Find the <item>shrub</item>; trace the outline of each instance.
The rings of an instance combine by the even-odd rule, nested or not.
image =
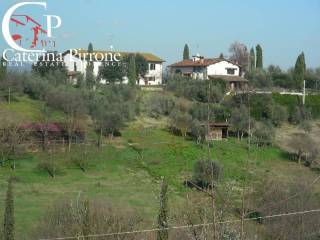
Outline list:
[[[217,182],[221,179],[222,175],[222,168],[218,162],[217,161],[207,160],[199,160],[195,163],[194,167],[194,171],[192,181],[198,186],[202,188],[206,188],[213,187],[212,182],[216,183]]]
[[[71,158],[71,162],[82,171],[85,172],[88,167],[89,163],[88,162],[87,157],[84,153],[82,156],[77,155],[73,155]]]
[[[250,102],[251,116],[255,119],[259,121],[265,120],[267,119],[271,119],[272,115],[273,101],[272,96],[268,94],[255,94],[257,95],[252,95],[250,98]]]
[[[169,117],[170,117],[170,125],[172,130],[179,133],[185,138],[187,134],[191,129],[192,123],[192,117],[189,113],[190,108],[190,104],[186,101],[182,99],[178,101],[177,101],[174,108]]]
[[[174,92],[176,96],[183,97],[188,98],[186,99],[202,102],[208,102],[208,84],[211,83],[211,91],[210,98],[211,102],[220,102],[223,97],[226,90],[225,81],[217,79],[215,80],[202,81],[176,76],[174,78],[168,79],[168,83],[166,89]]]
[[[191,134],[192,138],[196,140],[198,144],[203,142],[205,138],[206,132],[207,131],[205,127],[201,125],[201,123],[196,119],[195,118],[192,122],[191,127]]]
[[[318,95],[309,95],[307,96],[306,97],[306,106],[310,111],[313,118],[319,118],[320,116],[320,96]]]
[[[37,167],[38,170],[47,172],[48,173],[50,177],[54,178],[56,175],[60,170],[57,164],[53,161],[46,160],[42,160],[41,163],[40,161]]]
[[[310,166],[314,160],[315,160],[318,155],[319,151],[319,149],[315,140],[305,133],[298,133],[293,135],[288,143],[288,146],[294,154],[300,165],[301,160],[304,160],[306,166]]]
[[[300,96],[288,95],[282,95],[278,93],[273,93],[272,95],[272,99],[278,104],[283,106],[286,107],[289,115],[290,117],[294,111],[295,107],[301,104],[301,98]]]
[[[205,121],[206,123],[208,116],[208,107],[207,103],[201,103],[197,102],[193,104],[192,104],[191,108],[189,112],[192,116],[193,118],[198,120],[202,122]],[[228,117],[228,111],[226,107],[220,104],[210,104],[210,119],[215,119],[215,121],[225,121]]]
[[[290,121],[295,124],[301,124],[303,122],[311,119],[311,113],[309,109],[308,109],[304,106],[299,105],[295,107],[293,113],[292,111],[292,115],[290,117]]]
[[[251,72],[247,74],[247,78],[248,78],[251,85],[258,88],[268,88],[272,86],[272,79],[268,73],[265,70],[259,69],[256,70]]]
[[[271,145],[273,141],[274,133],[274,129],[271,123],[269,122],[255,122],[254,125],[252,133],[253,139],[253,143],[257,144],[257,146],[260,146]]]
[[[246,134],[248,129],[249,123],[249,113],[248,108],[244,105],[242,105],[238,108],[234,108],[231,113],[230,123],[232,124],[234,130],[235,132],[236,130],[238,139],[239,139],[241,135],[241,140],[245,132]]]
[[[288,115],[286,107],[282,106],[278,104],[274,104],[273,108],[272,109],[272,114],[271,118],[272,122],[275,126],[280,126],[283,122],[287,122],[288,118]]]
[[[148,107],[148,114],[149,116],[154,118],[158,118],[161,116],[168,116],[171,112],[173,109],[175,105],[175,98],[171,96],[163,95],[155,95],[157,96],[152,96],[149,100],[147,104],[148,104],[147,109]]]

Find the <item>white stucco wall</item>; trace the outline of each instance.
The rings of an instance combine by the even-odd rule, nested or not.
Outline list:
[[[67,69],[70,72],[74,71],[74,68],[75,64],[73,63],[76,63],[77,71],[82,72],[80,73],[85,73],[86,65],[85,63],[78,58],[73,56],[69,54],[68,54],[64,56],[64,62]]]
[[[85,74],[87,65],[87,61],[85,60],[80,60],[80,59],[69,54],[68,54],[64,56],[64,61],[68,71],[75,71],[74,68],[74,63],[76,63],[77,69],[77,71],[83,73],[81,74]],[[97,76],[99,71],[99,67],[100,67],[102,63],[100,62],[94,62],[94,69],[93,71],[95,76]]]
[[[139,81],[139,85],[158,85],[162,84],[162,79],[163,67],[162,63],[153,63],[149,62],[148,65],[148,70],[145,76],[147,78],[154,77],[155,80],[153,81],[147,81],[147,84],[146,81],[144,79],[140,79]],[[150,66],[151,64],[155,64],[155,68],[154,70],[150,70]]]
[[[225,75],[235,76],[239,76],[239,68],[238,66],[226,61],[222,61],[215,64],[213,64],[207,67],[207,72],[208,76],[213,75]],[[227,68],[234,68],[235,70],[235,71],[234,75],[231,75],[227,73]]]

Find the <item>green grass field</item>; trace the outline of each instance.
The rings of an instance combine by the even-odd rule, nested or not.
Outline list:
[[[41,121],[41,119],[43,119],[42,111],[44,107],[44,102],[33,100],[25,96],[18,96],[20,97],[15,97],[15,101],[13,101],[9,104],[6,103],[8,102],[1,102],[0,100],[0,109],[10,110],[11,111],[17,116],[18,120],[22,122],[26,122]],[[64,118],[64,114],[58,111],[56,111],[52,109],[50,109],[51,115],[50,117],[52,121],[62,121]]]
[[[83,146],[73,146],[71,153],[58,152],[54,154],[42,153],[27,154],[24,158],[17,161],[17,167],[15,171],[4,167],[0,168],[0,212],[2,217],[6,188],[6,180],[13,174],[17,180],[14,188],[16,225],[17,239],[27,239],[28,234],[48,208],[57,199],[68,197],[76,198],[79,194],[84,197],[93,198],[100,198],[117,206],[131,207],[139,211],[149,225],[155,223],[158,205],[158,199],[160,180],[162,176],[168,180],[170,193],[169,198],[171,207],[183,203],[187,189],[183,185],[183,181],[191,177],[194,161],[207,157],[207,148],[172,134],[165,127],[165,119],[159,120],[140,118],[122,130],[122,137],[116,138],[112,140],[106,139],[104,146],[99,150],[94,146],[89,146],[87,157],[89,164],[85,173],[71,163],[71,159],[75,156],[82,156],[84,150]],[[211,152],[213,158],[219,161],[223,167],[224,171],[222,183],[233,182],[240,184],[243,180],[259,181],[263,178],[268,177],[280,181],[294,182],[298,176],[303,174],[310,183],[317,175],[305,167],[301,167],[287,159],[282,151],[275,147],[268,147],[260,148],[253,146],[249,162],[245,141],[238,142],[237,138],[229,138],[229,140],[214,142]],[[30,120],[37,119],[37,111],[41,103],[29,100],[9,106],[18,112],[27,109],[29,113],[24,116]],[[47,172],[38,170],[37,166],[40,161],[47,158],[55,162],[59,170],[57,175],[53,179]]]

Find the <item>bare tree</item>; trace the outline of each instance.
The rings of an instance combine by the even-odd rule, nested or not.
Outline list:
[[[300,166],[302,160],[304,160],[306,164],[311,164],[313,160],[317,157],[319,152],[319,148],[314,139],[311,137],[306,133],[297,133],[292,136],[292,137],[288,143],[288,147],[290,152],[293,152]]]
[[[88,235],[93,234],[104,234],[136,230],[143,220],[131,209],[118,209],[104,201],[96,200],[90,200],[82,199],[79,194],[77,199],[73,200],[67,199],[63,200],[59,200],[50,208],[48,210],[34,230],[32,235],[32,239],[43,239],[70,236],[74,236],[78,239],[97,239],[95,238],[89,238]],[[116,240],[129,239],[127,240],[143,239],[137,234],[129,234],[127,235],[118,235],[106,236],[100,239]]]
[[[1,161],[1,165],[4,165],[5,161],[10,161],[10,167],[14,170],[16,166],[15,160],[18,155],[23,153],[24,149],[21,143],[23,138],[23,133],[20,131],[18,118],[16,114],[8,110],[2,109],[0,111],[0,147]]]
[[[301,175],[300,175],[288,183],[282,183],[267,179],[256,186],[255,199],[255,207],[256,211],[254,214],[261,217],[270,215],[274,215],[283,213],[305,211],[313,209],[318,209],[320,206],[318,196],[314,194],[316,187],[315,181],[311,182]],[[320,235],[319,231],[320,225],[320,213],[312,213],[307,215],[298,215],[288,216],[270,219],[259,220],[266,228],[267,233],[270,237],[270,239],[288,239],[292,240],[309,239],[318,239]]]
[[[231,60],[237,63],[241,66],[243,71],[247,71],[248,69],[249,59],[249,55],[248,50],[245,44],[244,44],[237,41],[233,43],[232,43],[229,48],[230,56],[230,60]]]

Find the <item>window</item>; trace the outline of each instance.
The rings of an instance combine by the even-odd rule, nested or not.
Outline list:
[[[150,64],[150,69],[148,70],[155,70],[155,64],[153,63]]]
[[[227,68],[227,74],[230,75],[234,75],[235,74],[235,70],[237,69],[233,68]]]
[[[203,68],[198,66],[196,67],[195,68],[194,66],[193,71],[198,73],[202,72]]]
[[[76,73],[77,69],[77,64],[78,63],[74,62],[74,70]]]

